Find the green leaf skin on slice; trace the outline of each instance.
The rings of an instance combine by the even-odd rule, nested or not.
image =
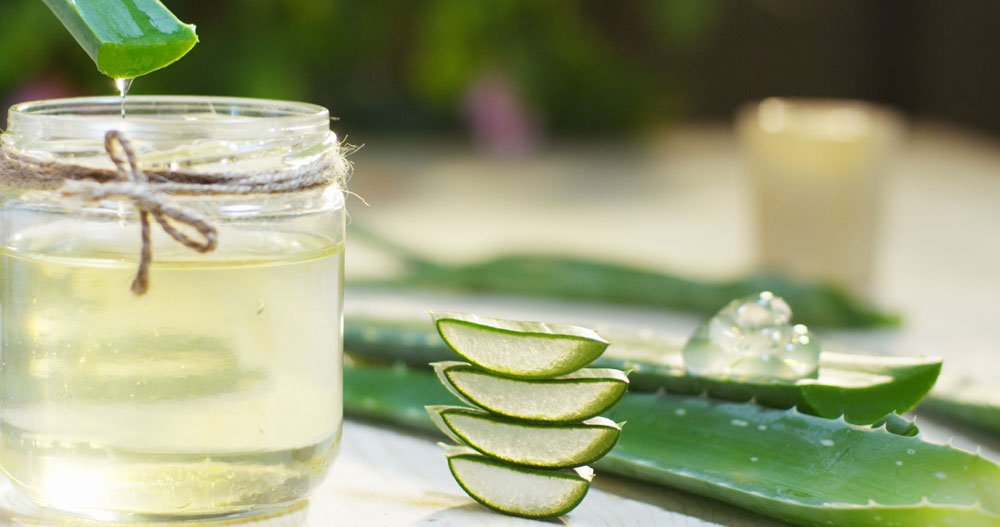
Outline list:
[[[913,409],[931,389],[941,370],[941,359],[929,357],[891,357],[852,355],[829,352],[820,353],[819,379],[797,383],[753,383],[690,376],[684,371],[680,343],[663,339],[642,337],[632,333],[612,334],[613,344],[593,363],[594,367],[630,370],[630,391],[656,391],[662,389],[673,393],[692,394],[706,393],[715,398],[740,401],[755,399],[758,404],[776,408],[798,406],[801,411],[822,417],[835,418],[843,415],[850,423],[866,425],[875,423],[892,412],[901,414]],[[352,356],[382,361],[398,361],[423,368],[430,362],[452,360],[454,352],[437,337],[432,325],[421,321],[366,318],[350,318],[345,321],[344,345]]]
[[[587,472],[571,470],[544,470],[510,465],[473,453],[451,453],[447,455],[449,468],[457,482],[468,495],[484,506],[502,513],[526,518],[541,519],[554,518],[568,513],[582,501],[590,487],[590,478]]]
[[[498,319],[469,314],[451,313],[431,313],[438,331],[446,344],[456,353],[468,361],[490,372],[513,378],[549,378],[567,374],[586,366],[599,357],[609,344],[595,332],[586,328],[568,325]]]
[[[489,457],[509,463],[541,468],[567,468],[586,465],[602,457],[613,448],[621,433],[621,427],[612,421],[599,417],[580,423],[540,423],[516,420],[494,415],[478,410],[453,406],[428,406],[427,410],[435,423],[445,434]]]
[[[628,378],[621,370],[584,368],[573,373],[551,379],[537,380],[510,379],[489,373],[467,363],[451,361],[432,364],[443,384],[462,400],[495,414],[520,419],[554,422],[566,422],[581,421],[598,415],[612,406],[624,395],[628,388]]]
[[[752,404],[718,401],[702,397],[627,393],[607,416],[630,424],[615,448],[594,465],[599,469],[648,482],[669,486],[723,501],[800,526],[883,526],[895,523],[901,526],[955,525],[965,527],[997,527],[1000,523],[1000,466],[979,455],[921,439],[888,433],[885,429],[852,425],[840,419],[826,419],[791,410],[771,409]],[[369,366],[348,366],[345,370],[344,401],[347,414],[381,420],[425,431],[436,430],[422,406],[445,403],[453,398],[430,371]]]
[[[198,41],[194,26],[180,22],[159,0],[43,0],[70,32],[80,45],[95,62],[99,71],[112,78],[131,79],[167,66],[185,55]]]

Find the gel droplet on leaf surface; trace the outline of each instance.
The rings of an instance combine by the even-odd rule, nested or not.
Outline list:
[[[763,381],[792,382],[806,378],[816,378],[821,347],[805,325],[791,325],[792,311],[785,301],[769,292],[758,294],[734,300],[698,327],[685,346],[683,352],[685,367],[689,373],[701,376]]]

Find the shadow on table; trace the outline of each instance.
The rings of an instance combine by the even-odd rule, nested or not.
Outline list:
[[[678,525],[689,525],[679,517],[693,517],[703,521],[707,525],[715,525],[731,527],[786,527],[788,524],[719,501],[656,485],[599,473],[598,477],[594,479],[593,488],[622,499],[644,503],[678,515],[679,519]]]
[[[454,525],[482,525],[489,524],[491,519],[495,519],[497,515],[478,503],[468,503],[463,505],[455,506],[440,510],[420,520],[419,525],[429,524]],[[561,518],[546,520],[522,520],[529,524],[569,525],[569,522]]]
[[[546,523],[553,525],[643,525],[644,514],[637,512],[635,507],[618,507],[621,500],[629,500],[677,514],[677,525],[693,525],[691,518],[703,521],[707,525],[734,527],[780,527],[788,525],[717,501],[653,485],[601,474],[594,480],[592,491],[578,509],[564,517],[540,522],[510,518],[508,522],[497,524],[506,526],[517,525],[542,525]],[[422,519],[417,525],[492,525],[499,516],[477,503],[469,503],[440,510]],[[655,526],[664,527],[675,524],[663,524],[659,518]],[[581,519],[589,520],[580,523]]]

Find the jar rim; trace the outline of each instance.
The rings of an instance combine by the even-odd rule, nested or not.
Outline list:
[[[238,139],[285,134],[329,133],[329,111],[324,107],[310,103],[254,98],[178,95],[138,95],[125,97],[124,102],[127,118],[121,119],[122,98],[115,96],[78,97],[31,101],[15,104],[9,108],[7,134],[33,135],[45,133],[56,126],[62,135],[77,137],[102,136],[106,130],[114,128],[136,136],[171,134],[185,134],[207,135],[222,139]]]

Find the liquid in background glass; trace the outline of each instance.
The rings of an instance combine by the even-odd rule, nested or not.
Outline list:
[[[761,267],[809,279],[831,282],[861,296],[869,295],[877,238],[881,181],[886,163],[899,141],[903,123],[896,113],[886,108],[858,101],[771,98],[743,108],[737,117],[737,130],[752,177],[757,216],[758,256]]]
[[[197,254],[154,228],[150,290],[142,297],[129,291],[139,252],[139,229],[130,205],[103,204],[80,212],[47,195],[15,197],[3,207],[0,295],[2,353],[0,466],[18,487],[41,505],[95,517],[176,518],[210,517],[258,510],[297,501],[319,482],[336,454],[341,432],[341,330],[344,206],[342,191],[332,188],[279,195],[175,198],[205,215],[220,229],[217,251]],[[64,157],[70,148],[86,162],[103,166],[107,156],[90,142],[101,126],[88,121],[110,119],[146,151],[139,153],[145,163],[186,163],[186,168],[205,171],[255,169],[292,164],[336,145],[325,110],[311,105],[232,99],[130,97],[128,120],[120,123],[118,98],[81,99],[22,104],[11,110],[11,126],[3,139],[20,150]],[[46,121],[60,136],[40,139],[30,132]]]

